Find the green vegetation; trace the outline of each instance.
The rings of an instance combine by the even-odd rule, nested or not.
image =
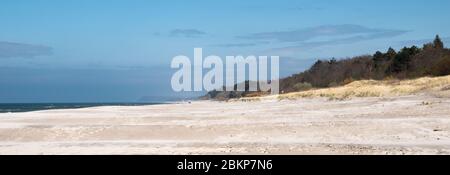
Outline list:
[[[428,76],[441,76],[450,75],[450,50],[445,47],[439,36],[436,36],[435,40],[431,43],[426,44],[421,48],[415,46],[402,48],[400,51],[396,52],[393,48],[389,48],[385,53],[378,51],[372,55],[367,55],[344,59],[337,60],[333,58],[329,60],[319,60],[309,69],[303,72],[286,78],[280,79],[280,92],[284,93],[304,91],[316,88],[324,88],[342,86],[360,80],[413,79]],[[222,92],[212,91],[205,96],[206,98],[221,99],[238,98],[250,96],[254,96],[255,92]],[[264,92],[256,94],[266,94]],[[248,82],[245,82],[247,87]]]
[[[298,74],[285,78],[280,81],[280,88],[284,93],[302,91],[297,88],[299,83],[309,83],[315,88],[323,88],[344,85],[357,80],[379,80],[395,78],[396,79],[409,79],[427,76],[442,76],[450,74],[450,50],[446,48],[438,35],[432,43],[425,44],[422,48],[415,46],[402,48],[400,51],[396,52],[393,48],[389,48],[385,53],[378,51],[373,55],[358,56],[353,58],[337,60],[336,59],[326,60],[319,60],[308,70]]]

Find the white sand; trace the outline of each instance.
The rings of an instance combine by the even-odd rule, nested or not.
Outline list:
[[[190,104],[176,104],[129,107],[101,107],[65,110],[55,110],[21,113],[8,113],[0,114],[0,154],[450,154],[450,99],[420,95],[388,98],[360,98],[344,101],[329,101],[325,99],[305,99],[293,101],[286,100],[282,101],[270,100],[258,102],[217,102],[203,101]]]

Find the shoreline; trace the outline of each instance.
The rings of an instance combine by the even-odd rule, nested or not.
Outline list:
[[[102,107],[133,106],[143,106],[163,104],[173,104],[178,102],[153,102],[143,103],[145,102],[140,103],[136,102],[137,103],[127,102],[128,103],[123,102],[99,103],[101,102],[95,103],[91,103],[88,102],[84,103],[0,103],[0,114],[5,113],[16,113],[35,112],[40,111],[57,110],[76,109],[80,109],[98,107]]]

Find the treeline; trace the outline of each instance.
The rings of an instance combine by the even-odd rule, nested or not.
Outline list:
[[[305,71],[280,80],[280,92],[284,93],[302,91],[314,88],[324,88],[344,85],[352,82],[358,80],[375,79],[373,80],[393,79],[408,79],[426,76],[437,76],[450,75],[450,50],[444,47],[442,40],[437,35],[435,39],[432,43],[425,44],[422,48],[415,46],[402,48],[398,52],[391,47],[385,52],[378,51],[372,55],[367,55],[338,60],[334,58],[327,60],[319,60],[313,64],[311,68]],[[210,91],[204,98],[224,100],[222,99],[236,98],[268,94],[267,92],[239,92],[235,91],[229,92]],[[246,86],[249,84],[245,82]]]
[[[356,80],[372,79],[379,80],[388,78],[407,79],[416,78],[426,76],[441,76],[450,74],[450,50],[445,48],[443,42],[437,35],[435,39],[432,43],[425,44],[422,48],[415,46],[403,48],[398,52],[391,48],[384,52],[378,51],[372,55],[359,56],[353,58],[338,60],[334,59],[328,60],[319,60],[308,70],[298,74],[285,78],[280,81],[280,89],[283,93],[306,90],[312,88],[323,88],[344,85]]]

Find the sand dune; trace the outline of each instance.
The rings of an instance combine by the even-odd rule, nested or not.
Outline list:
[[[289,100],[263,100],[256,102],[221,102],[201,101],[190,104],[177,104],[125,107],[99,107],[80,109],[39,111],[35,112],[0,114],[0,154],[450,154],[450,99],[435,97],[428,95],[411,95],[413,96],[358,98],[341,101],[324,98]]]
[[[388,97],[421,94],[425,93],[434,96],[444,98],[450,98],[450,76],[444,76],[440,77],[425,77],[408,80],[402,80],[390,79],[381,81],[369,80],[365,80],[355,81],[343,86],[333,87],[331,88],[315,89],[305,91],[282,94],[274,96],[252,97],[239,99],[238,101],[256,101],[262,99],[291,99],[310,98],[323,97],[332,100],[346,100],[357,97]]]

